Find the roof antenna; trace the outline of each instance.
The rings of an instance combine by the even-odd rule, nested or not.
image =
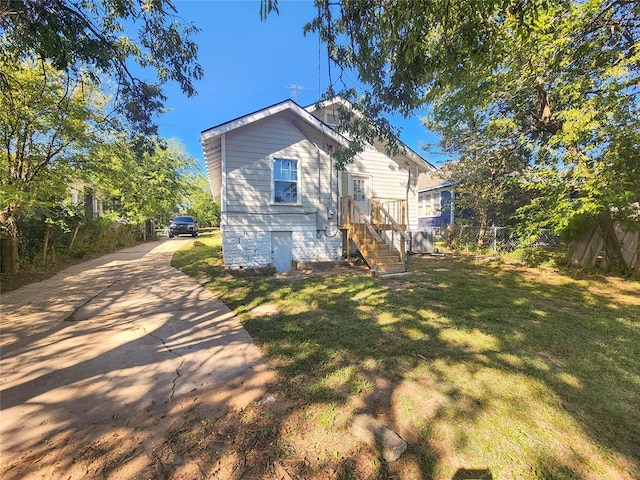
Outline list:
[[[292,93],[292,97],[294,101],[297,101],[298,92],[301,90],[305,90],[308,88],[298,84],[291,84],[286,88],[290,89]]]

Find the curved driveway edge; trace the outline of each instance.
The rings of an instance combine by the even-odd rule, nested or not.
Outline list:
[[[169,265],[173,254],[187,239],[173,239],[139,245],[68,268],[51,278],[2,295],[0,381],[0,446],[2,450],[3,478],[59,476],[72,461],[62,456],[73,443],[87,444],[114,432],[118,435],[138,435],[139,444],[152,442],[160,424],[175,422],[178,414],[201,404],[220,410],[241,408],[264,395],[266,387],[274,378],[248,333],[224,304],[194,280]],[[48,453],[41,453],[47,461],[35,460],[45,445]],[[60,446],[59,455],[51,455],[51,446]]]

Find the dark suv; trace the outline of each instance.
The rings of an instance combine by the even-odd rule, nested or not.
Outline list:
[[[169,237],[172,238],[175,236],[178,236],[182,234],[187,234],[196,237],[198,233],[197,225],[194,219],[190,216],[177,216],[172,221],[169,226]]]

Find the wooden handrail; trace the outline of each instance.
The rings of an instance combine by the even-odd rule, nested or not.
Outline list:
[[[384,207],[378,200],[377,205],[378,210],[383,212],[385,218],[385,222],[390,221],[395,230],[404,240],[400,240],[400,259],[404,264],[405,260],[406,250],[406,246],[405,241],[410,241],[410,240],[404,229],[402,227]],[[401,201],[401,206],[403,219],[404,221],[404,201]]]
[[[341,226],[347,233],[347,239],[354,242],[371,268],[379,268],[379,245],[388,245],[397,252],[399,252],[399,259],[404,266],[406,255],[406,241],[411,240],[405,230],[404,221],[406,213],[406,202],[402,199],[389,199],[388,203],[397,214],[401,216],[401,222],[397,221],[379,199],[375,197],[371,199],[371,219],[364,213],[351,196],[342,196],[341,201]],[[387,243],[382,231],[391,231],[391,242]],[[394,248],[394,235],[396,231],[399,235],[398,240],[398,249]],[[365,225],[364,229],[356,229],[356,225]],[[347,259],[349,259],[349,250],[347,250]]]
[[[357,214],[360,221],[358,223],[364,224],[369,232],[374,238],[378,243],[383,243],[383,240],[375,230],[370,222],[360,208],[350,196],[344,196],[341,200],[346,201],[348,209],[348,224],[352,223],[351,219],[352,219],[351,211],[352,207]]]
[[[386,219],[390,220],[390,222],[394,227],[396,231],[408,241],[410,240],[410,238],[406,233],[402,226],[399,224],[397,222],[384,207],[379,201],[378,203],[378,207],[383,213],[385,215]]]

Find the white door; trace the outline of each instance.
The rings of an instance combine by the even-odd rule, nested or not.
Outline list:
[[[291,232],[271,232],[271,258],[277,272],[286,271],[290,270],[292,258],[291,247]]]
[[[369,218],[370,210],[370,177],[353,175],[351,178],[350,191],[351,189],[351,195],[354,201],[365,215]]]

